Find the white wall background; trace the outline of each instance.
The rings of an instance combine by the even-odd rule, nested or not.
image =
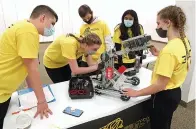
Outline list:
[[[193,74],[190,86],[190,92],[188,94],[188,101],[186,102],[189,102],[196,99],[196,96],[195,91],[196,93],[195,82],[196,78],[195,73],[195,67],[193,73]]]
[[[70,26],[71,20],[70,22],[69,11],[69,1],[67,0],[35,0],[31,1],[23,0],[0,0],[0,35],[4,30],[4,29],[8,27],[11,24],[17,21],[18,20],[28,19],[33,9],[34,8],[38,5],[42,4],[47,5],[54,9],[58,15],[59,16],[59,20],[56,25],[55,27],[55,31],[56,30],[54,35],[50,37],[44,37],[40,36],[40,41],[51,41],[58,36],[64,33],[67,33],[72,31],[72,27]]]
[[[83,22],[78,14],[78,9],[80,5],[84,4],[88,4],[93,10],[95,15],[106,21],[113,35],[114,28],[117,24],[121,22],[121,17],[124,11],[128,9],[133,9],[138,13],[139,21],[143,25],[145,33],[151,35],[154,40],[165,41],[167,39],[162,39],[158,37],[155,30],[156,26],[156,16],[158,11],[162,8],[166,6],[175,4],[175,0],[137,0],[138,1],[132,0],[76,0],[35,0],[31,1],[23,0],[0,0],[0,35],[4,31],[6,27],[18,20],[21,20],[29,18],[29,16],[34,7],[40,4],[44,4],[49,6],[53,8],[57,12],[59,16],[59,20],[55,27],[56,31],[55,35],[48,38],[44,37],[40,37],[40,41],[51,41],[59,35],[64,33],[71,32],[75,33],[79,32],[80,27]]]
[[[187,20],[186,33],[191,44],[192,54],[192,63],[190,69],[190,70],[186,79],[182,87],[182,100],[186,102],[189,102],[195,99],[196,99],[195,90],[195,57],[195,42],[196,44],[195,35],[195,17],[195,7],[196,2],[192,0],[183,1],[181,0],[177,0],[176,3],[176,5],[181,7],[185,13],[186,15]]]

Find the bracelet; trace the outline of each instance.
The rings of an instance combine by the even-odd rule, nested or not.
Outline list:
[[[36,103],[39,105],[47,102],[45,101],[47,100],[43,100],[43,101]]]

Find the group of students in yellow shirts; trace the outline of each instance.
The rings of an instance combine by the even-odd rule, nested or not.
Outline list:
[[[85,23],[81,26],[79,35],[75,35],[71,34],[67,35],[61,35],[49,45],[44,54],[43,63],[48,74],[52,81],[56,83],[69,80],[73,74],[83,74],[92,72],[97,70],[102,66],[96,62],[103,52],[113,49],[117,51],[124,49],[120,42],[129,38],[144,34],[143,26],[139,24],[137,13],[133,10],[126,10],[122,16],[122,22],[115,27],[113,37],[111,36],[109,28],[106,23],[93,15],[93,12],[88,5],[82,5],[78,10],[79,15]],[[151,95],[151,108],[150,112],[151,124],[151,129],[170,129],[171,121],[173,114],[177,107],[181,99],[181,92],[180,88],[186,77],[190,63],[190,56],[191,50],[190,45],[184,31],[184,27],[186,22],[186,16],[180,7],[174,6],[169,6],[160,10],[157,15],[157,27],[156,31],[159,36],[163,38],[168,38],[168,44],[160,51],[154,47],[151,47],[150,50],[153,55],[158,56],[152,75],[151,85],[138,91],[129,88],[123,90],[123,94],[132,97],[136,96]],[[0,120],[0,129],[3,127],[3,121],[7,111],[11,97],[11,94],[16,91],[20,84],[26,79],[28,86],[33,88],[38,101],[37,106],[37,110],[35,117],[40,114],[41,118],[48,117],[52,112],[49,108],[44,95],[38,69],[38,60],[37,60],[39,48],[39,34],[46,36],[51,36],[55,31],[54,26],[58,19],[58,15],[50,7],[43,5],[38,5],[32,12],[29,20],[20,21],[7,28],[0,38]],[[132,53],[118,57],[117,68],[119,63],[129,67],[133,67],[135,60],[135,54],[141,54],[142,56],[143,51],[139,51],[136,53]],[[78,60],[82,55],[82,62]]]
[[[102,43],[99,48],[87,57],[92,57],[92,61],[95,63],[97,62],[103,52],[108,51],[112,49],[119,51],[123,49],[121,42],[126,39],[144,34],[143,27],[139,24],[137,14],[134,10],[129,10],[125,11],[122,17],[122,22],[115,27],[114,32],[113,39],[108,26],[104,21],[93,15],[93,11],[91,9],[88,5],[83,5],[77,10],[80,16],[86,24],[83,24],[80,29],[80,36],[84,36],[89,35],[93,33],[98,35]],[[83,53],[79,54],[75,52],[77,48],[73,42],[78,40],[72,40],[73,38],[72,36],[66,37],[64,34],[55,40],[45,51],[43,63],[49,76],[54,83],[70,80],[72,72],[77,74],[88,73],[92,72],[92,66],[86,60],[84,55],[81,60],[83,61],[77,60]],[[135,60],[135,54],[143,55],[143,51],[139,51],[136,53],[131,53],[122,55],[118,57],[118,61],[114,64],[117,69],[121,65],[128,67],[133,67]],[[72,55],[66,55],[63,53],[69,53]],[[75,47],[72,50],[71,47]],[[73,61],[69,60],[73,58]]]

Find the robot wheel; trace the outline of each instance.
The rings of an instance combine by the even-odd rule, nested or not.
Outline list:
[[[120,97],[122,101],[127,101],[131,98],[130,97],[122,95],[121,97]]]
[[[132,85],[136,86],[140,84],[140,79],[137,77],[133,77],[131,78],[132,82]]]

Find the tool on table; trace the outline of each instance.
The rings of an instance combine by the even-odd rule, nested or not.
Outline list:
[[[34,107],[30,108],[22,109],[22,111],[26,111],[30,110]],[[17,112],[13,112],[12,115],[14,115],[20,113],[21,111],[15,111]]]

